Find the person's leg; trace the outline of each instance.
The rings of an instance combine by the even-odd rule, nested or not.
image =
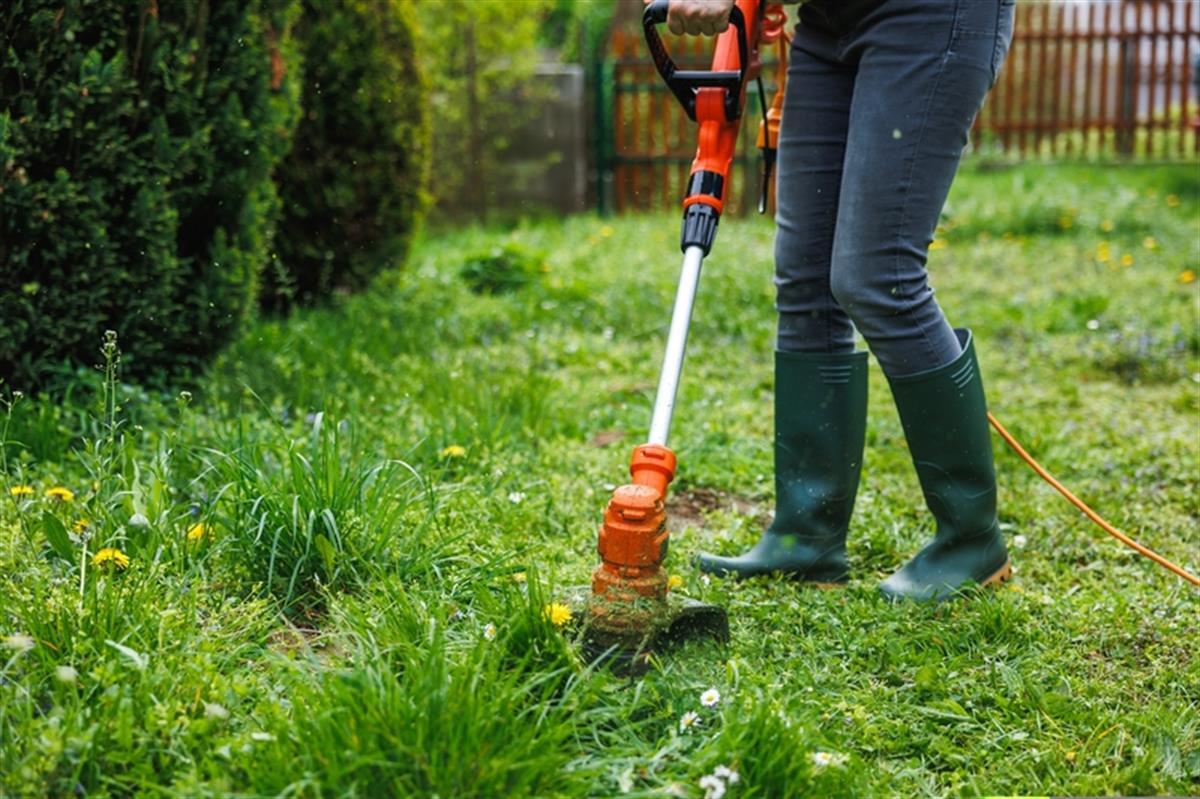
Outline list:
[[[775,467],[776,511],[773,523],[751,550],[734,558],[701,554],[700,569],[720,575],[750,576],[774,572],[817,583],[834,583],[846,580],[845,539],[859,479],[865,433],[867,389],[866,352],[854,352],[853,328],[830,294],[829,273],[840,179],[854,73],[836,61],[836,37],[808,18],[797,31],[793,47],[780,141],[777,192],[776,282],[778,289],[779,331],[775,365]]]
[[[836,60],[837,37],[812,22],[805,21],[798,26],[790,53],[784,111],[779,137],[776,188],[775,282],[778,317],[777,350],[784,352],[836,353],[854,350],[854,331],[848,316],[837,306],[830,289],[830,268],[855,69]]]
[[[832,261],[831,288],[889,377],[917,373],[946,364],[961,354],[959,343],[933,295],[925,268],[929,245],[977,111],[994,78],[999,41],[1010,6],[998,0],[886,0],[859,26],[847,47],[847,57],[857,61],[858,71],[851,114]]]
[[[1012,6],[999,0],[886,0],[860,27],[847,51],[859,60],[833,254],[831,281],[834,294],[862,332],[889,380],[926,502],[936,521],[936,538],[880,587],[887,598],[943,599],[965,584],[1005,580],[1010,572],[1007,552],[997,524],[995,476],[982,382],[969,332],[952,330],[934,298],[924,269],[929,245],[974,118],[1007,46]]]

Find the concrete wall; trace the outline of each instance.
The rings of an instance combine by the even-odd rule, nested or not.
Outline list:
[[[523,213],[575,213],[588,209],[587,174],[588,167],[587,134],[589,118],[584,68],[576,64],[547,63],[539,66],[534,79],[538,85],[537,99],[531,100],[536,106],[511,145],[506,167],[511,184],[502,192],[512,198],[514,209],[495,209],[501,212],[513,210]]]

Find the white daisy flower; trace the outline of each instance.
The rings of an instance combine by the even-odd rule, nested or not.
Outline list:
[[[812,754],[812,762],[819,770],[829,766],[841,766],[847,761],[847,755],[821,751],[817,751]]]
[[[1027,545],[1027,540],[1026,536],[1022,535],[1016,535],[1013,539],[1013,545],[1018,548],[1023,548]]]
[[[511,504],[520,504],[526,497],[525,493],[517,491],[513,491],[508,494],[508,499]]]
[[[483,635],[486,640],[491,641],[495,639],[497,634],[497,629],[494,623],[488,623],[484,628]]]
[[[722,799],[726,791],[726,783],[721,779],[713,775],[707,775],[699,779],[699,787],[705,791],[704,795],[704,799]]]
[[[710,688],[701,695],[700,700],[703,707],[715,707],[720,701],[721,697],[719,691],[714,688]]]
[[[687,731],[700,720],[699,714],[693,711],[686,711],[681,717],[679,721],[679,729],[681,733]]]
[[[14,634],[5,638],[3,642],[4,646],[18,653],[22,653],[30,650],[34,648],[35,642],[33,638],[27,635],[21,634]]]
[[[223,705],[213,702],[205,703],[205,714],[207,718],[217,720],[223,720],[229,718],[230,712]]]
[[[736,784],[740,778],[738,772],[723,765],[715,767],[712,775],[722,778],[730,785]]]

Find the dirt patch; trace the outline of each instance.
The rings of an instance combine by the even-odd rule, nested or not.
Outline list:
[[[706,526],[708,514],[718,511],[731,511],[738,514],[752,516],[757,523],[766,524],[769,520],[767,510],[760,504],[746,497],[706,487],[697,487],[684,491],[672,493],[668,498],[667,511],[670,529],[678,529],[686,526],[701,527]]]
[[[626,431],[622,430],[607,430],[596,433],[588,442],[589,446],[596,448],[602,448],[614,443],[622,439],[626,436]]]
[[[273,630],[267,638],[269,648],[284,654],[293,655],[309,653],[326,647],[319,628],[290,625]]]

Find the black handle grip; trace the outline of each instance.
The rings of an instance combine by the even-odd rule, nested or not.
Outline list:
[[[739,118],[741,114],[740,97],[748,72],[749,47],[746,23],[740,9],[735,4],[730,10],[730,22],[738,31],[739,71],[701,71],[679,70],[667,51],[656,26],[667,21],[670,0],[653,0],[646,8],[643,15],[644,34],[658,72],[681,104],[691,120],[695,120],[695,108],[696,90],[700,88],[722,88],[726,89],[725,104],[725,117],[731,121]]]

